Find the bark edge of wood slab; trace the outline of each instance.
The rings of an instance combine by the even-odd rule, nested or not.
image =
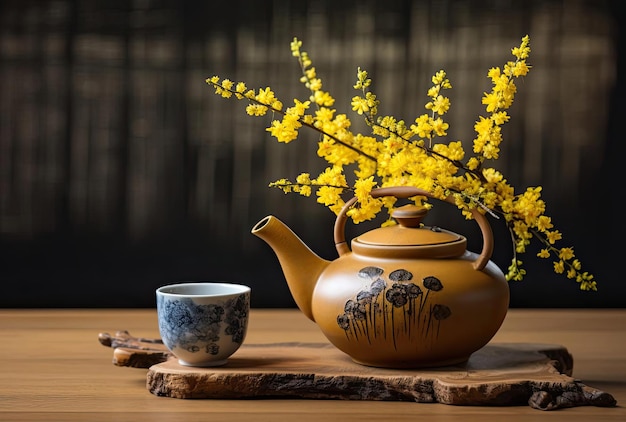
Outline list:
[[[405,401],[473,406],[517,406],[526,405],[539,410],[552,410],[581,406],[614,407],[618,404],[612,395],[588,386],[573,377],[573,357],[564,346],[552,344],[512,343],[491,343],[473,354],[465,364],[438,368],[396,369],[369,367],[355,363],[346,355],[329,343],[295,343],[245,344],[221,367],[202,368],[182,366],[158,339],[136,338],[126,331],[119,331],[113,336],[101,332],[98,339],[102,345],[114,348],[114,365],[148,369],[146,387],[153,395],[183,399],[223,399],[282,398]]]

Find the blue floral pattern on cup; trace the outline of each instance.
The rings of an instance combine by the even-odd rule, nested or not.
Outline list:
[[[172,300],[167,300],[163,297],[157,297],[159,310],[158,319],[162,340],[171,349],[180,348],[192,353],[201,351],[216,356],[220,351],[219,344],[222,324],[226,324],[225,334],[231,337],[232,342],[239,344],[243,342],[246,333],[249,304],[249,295],[241,295],[234,298],[226,300],[220,304],[197,305],[191,298],[183,298]]]

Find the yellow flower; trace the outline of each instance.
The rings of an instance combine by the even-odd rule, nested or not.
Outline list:
[[[441,89],[441,87],[440,85],[436,85],[428,89],[427,95],[428,97],[435,98],[438,96]],[[426,106],[427,109],[431,109],[432,107],[432,102],[428,102]]]
[[[501,125],[509,121],[510,117],[506,111],[501,111],[493,114],[491,117],[495,125]]]
[[[465,154],[460,141],[452,142],[448,145],[442,144],[438,144],[434,145],[433,150],[438,153],[452,160],[459,161],[463,159]]]
[[[544,215],[540,215],[537,221],[537,228],[542,232],[544,232],[553,227],[553,225],[550,217]]]
[[[511,264],[508,268],[508,272],[505,277],[508,280],[521,281],[526,273],[526,271],[521,267],[523,263],[521,260],[513,259]]]
[[[299,52],[302,45],[302,41],[300,41],[296,38],[294,37],[293,41],[291,43],[291,49],[293,56],[298,57],[300,53]]]
[[[564,263],[562,260],[560,261],[555,261],[554,264],[554,269],[555,273],[560,274],[562,274],[563,273],[565,268]]]
[[[483,99],[482,100],[482,104],[483,104],[487,105],[487,109],[486,107],[487,112],[493,112],[497,110],[500,106],[500,97],[496,92],[492,92],[490,93],[484,93]]]
[[[555,230],[556,231],[550,231],[546,232],[546,237],[549,243],[551,244],[555,244],[556,242],[557,241],[561,239],[562,237],[561,233],[559,231]]]
[[[489,69],[487,76],[492,80],[492,83],[494,83],[499,79],[501,75],[501,71],[499,67],[496,67]]]
[[[522,42],[520,46],[512,48],[512,54],[519,60],[524,60],[528,58],[531,50],[529,45],[530,41],[530,39],[528,35],[527,35],[522,38]]]
[[[437,72],[436,73],[432,78],[432,82],[434,85],[438,85],[442,83],[445,80],[446,72],[442,70],[441,70]]]
[[[529,67],[526,63],[522,61],[523,62],[516,62],[512,69],[513,76],[517,77],[522,76],[526,76],[529,71]]]
[[[441,95],[439,95],[433,100],[432,105],[432,110],[436,113],[440,114],[444,114],[449,110],[450,106],[450,99]]]
[[[438,118],[431,121],[432,125],[432,129],[438,137],[439,136],[444,136],[447,134],[446,131],[449,127],[449,124],[444,122],[441,118]]]
[[[268,110],[268,107],[259,105],[257,104],[251,104],[246,107],[246,111],[249,115],[256,116],[262,116],[266,114]]]
[[[367,71],[358,66],[354,86],[359,94],[351,98],[350,107],[357,116],[362,116],[370,132],[366,134],[354,132],[350,118],[334,109],[335,99],[329,92],[323,90],[323,83],[307,52],[302,50],[302,42],[295,37],[289,46],[301,69],[300,81],[309,92],[306,100],[295,99],[292,106],[283,111],[283,104],[270,87],[256,91],[247,88],[245,83],[213,76],[205,80],[218,96],[246,101],[246,112],[253,116],[264,116],[271,112],[272,119],[266,129],[279,142],[288,143],[296,139],[303,126],[319,133],[317,153],[328,165],[316,178],[305,172],[298,175],[294,183],[282,178],[269,185],[290,193],[308,196],[315,192],[318,202],[337,214],[345,204],[343,197],[347,193],[357,198],[347,215],[355,224],[372,219],[384,210],[389,214],[394,206],[396,198],[372,198],[371,191],[377,187],[396,186],[412,186],[429,191],[434,197],[442,199],[451,196],[465,218],[472,218],[474,208],[499,218],[510,232],[513,247],[511,263],[506,274],[506,280],[519,281],[527,275],[519,256],[527,252],[532,240],[541,243],[537,258],[557,257],[552,270],[576,282],[581,290],[598,290],[593,274],[583,270],[581,262],[575,258],[573,247],[556,247],[562,237],[549,216],[545,215],[546,205],[541,196],[541,187],[529,187],[524,190],[515,189],[489,160],[499,160],[503,138],[503,125],[509,122],[510,116],[507,111],[513,103],[517,92],[516,80],[527,75],[532,67],[527,62],[530,52],[530,39],[526,34],[518,46],[511,49],[512,59],[504,62],[503,67],[491,67],[486,74],[492,89],[481,96],[484,115],[479,115],[473,126],[475,133],[471,150],[466,153],[462,142],[445,140],[450,125],[441,118],[451,110],[451,101],[443,92],[453,87],[443,69],[431,77],[432,85],[427,89],[426,113],[416,117],[410,125],[390,115],[378,116],[379,100],[371,89],[372,83]],[[389,216],[382,225],[395,224]],[[421,198],[415,198],[416,203],[422,203]]]
[[[333,105],[335,100],[334,99],[328,92],[316,91],[315,90],[312,100],[317,104],[321,106],[328,107],[332,106]]]
[[[549,258],[550,256],[550,254],[548,250],[544,248],[545,249],[541,249],[541,250],[537,255],[538,257],[543,258]]]
[[[309,107],[310,103],[310,101],[308,101],[302,102],[297,99],[294,99],[294,107],[290,108],[287,113],[292,113],[298,116],[303,116],[305,112]]]
[[[418,117],[415,121],[416,125],[411,125],[411,130],[417,134],[421,138],[429,138],[433,129],[431,122],[431,118],[426,114],[425,114]]]
[[[255,98],[259,103],[269,106],[277,110],[282,110],[282,103],[276,99],[274,92],[268,87],[267,88],[259,90]]]
[[[310,196],[311,192],[311,181],[309,173],[301,173],[296,179],[296,184],[294,187],[294,191],[299,193],[303,196]]]
[[[477,170],[480,164],[480,162],[477,157],[472,157],[468,160],[467,167],[470,171],[472,171]]]
[[[365,114],[369,112],[369,107],[366,100],[365,99],[358,96],[354,96],[352,100],[352,110],[357,112],[360,115]]]
[[[322,83],[321,79],[316,78],[310,79],[309,80],[308,85],[309,83],[309,88],[313,91],[320,91],[322,88]]]
[[[484,168],[482,173],[486,180],[490,183],[497,183],[502,181],[503,179],[503,175],[498,171],[492,168],[486,168],[485,170]]]
[[[572,248],[566,247],[562,248],[561,248],[559,252],[559,258],[563,260],[569,260],[573,258],[574,257],[574,253]]]
[[[359,201],[364,202],[369,200],[371,191],[376,185],[373,177],[370,177],[366,179],[357,180],[355,183],[355,195]]]
[[[485,158],[490,159],[496,159],[499,157],[499,153],[500,149],[495,145],[497,144],[489,143],[483,147],[482,153]]]
[[[355,85],[354,86],[355,89],[359,90],[364,89],[370,86],[371,82],[371,79],[368,79],[368,75],[367,71],[363,70],[359,67],[358,66],[357,73],[357,81]]]

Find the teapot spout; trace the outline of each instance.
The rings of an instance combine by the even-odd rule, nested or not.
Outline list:
[[[322,271],[331,263],[323,259],[313,252],[293,231],[277,218],[270,215],[259,221],[252,229],[252,233],[263,240],[272,248],[278,259],[293,298],[300,310],[310,319],[314,321],[312,310],[312,297],[315,286]]]

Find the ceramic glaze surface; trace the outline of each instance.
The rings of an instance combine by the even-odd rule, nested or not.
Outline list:
[[[484,270],[476,271],[471,267],[476,254],[469,252],[462,259],[446,260],[421,260],[414,262],[403,260],[388,260],[377,265],[365,265],[367,261],[350,253],[332,262],[320,276],[313,294],[312,317],[332,344],[352,357],[356,362],[371,366],[388,367],[429,367],[456,364],[466,361],[472,353],[486,345],[500,327],[507,313],[509,298],[508,286],[502,274],[494,264],[488,264]]]
[[[178,357],[180,364],[190,366],[215,366],[225,364],[227,359],[239,348],[245,339],[248,323],[250,303],[250,290],[247,286],[231,285],[224,283],[188,283],[163,287],[157,290],[157,309],[159,329],[164,344]]]

